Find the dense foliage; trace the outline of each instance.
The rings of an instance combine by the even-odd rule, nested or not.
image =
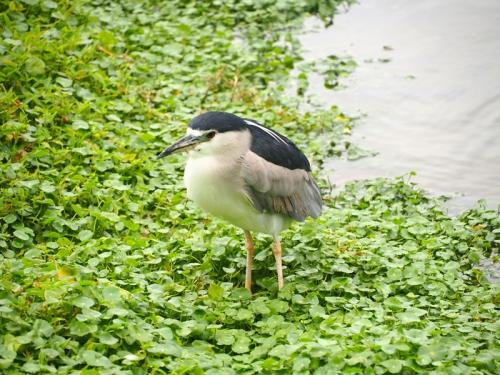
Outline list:
[[[186,199],[182,184],[183,157],[159,163],[152,157],[183,132],[188,119],[205,109],[227,110],[258,119],[288,134],[305,150],[316,166],[326,157],[349,151],[344,137],[352,123],[335,109],[302,111],[297,105],[304,98],[290,99],[283,88],[293,67],[299,71],[299,93],[303,92],[308,66],[300,67],[300,48],[294,36],[303,16],[312,12],[328,20],[338,2],[332,0],[234,1],[137,1],[5,0],[0,2],[0,226],[0,368],[3,373],[139,374],[308,373],[428,373],[464,374],[499,373],[497,291],[474,266],[480,257],[498,250],[500,239],[500,216],[479,206],[454,219],[444,214],[442,204],[404,179],[371,181],[350,184],[334,198],[323,182],[326,209],[320,219],[297,225],[283,235],[286,287],[278,293],[269,238],[259,235],[255,265],[253,297],[243,287],[245,257],[240,230],[201,213]],[[329,87],[350,63],[333,58],[318,64]]]

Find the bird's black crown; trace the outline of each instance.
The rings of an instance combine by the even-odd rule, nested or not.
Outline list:
[[[189,127],[193,129],[205,131],[210,130],[214,130],[220,133],[232,131],[242,131],[246,129],[250,131],[251,135],[251,141],[250,150],[271,163],[290,169],[302,169],[310,172],[310,166],[309,162],[305,156],[291,140],[275,131],[260,124],[253,120],[245,119],[230,113],[224,112],[211,111],[202,114],[196,117],[190,122]]]
[[[243,119],[231,113],[214,111],[210,111],[197,116],[190,121],[189,126],[190,128],[198,130],[215,130],[220,133],[231,131],[239,131],[249,128]]]

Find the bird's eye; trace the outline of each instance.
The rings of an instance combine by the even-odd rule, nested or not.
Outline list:
[[[207,133],[206,136],[209,139],[211,139],[215,137],[216,133],[215,131],[211,131]]]

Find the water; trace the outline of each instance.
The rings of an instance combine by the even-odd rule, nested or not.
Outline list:
[[[413,170],[417,172],[416,182],[433,193],[456,196],[449,204],[450,213],[457,213],[473,205],[479,199],[484,198],[492,208],[500,204],[500,0],[362,0],[346,12],[336,16],[334,26],[325,29],[320,22],[312,19],[306,23],[306,33],[301,38],[306,60],[321,58],[331,54],[352,56],[359,64],[353,74],[342,82],[343,89],[333,91],[324,89],[321,77],[312,77],[310,89],[324,105],[337,104],[342,110],[352,115],[364,114],[355,128],[352,137],[353,142],[365,148],[378,152],[377,156],[354,161],[334,160],[326,165],[332,170],[332,180],[339,186],[348,180],[401,175]]]

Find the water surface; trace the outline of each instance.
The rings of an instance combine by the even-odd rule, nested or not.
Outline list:
[[[306,60],[321,58],[331,54],[350,55],[360,64],[352,75],[342,82],[344,88],[333,91],[325,89],[319,77],[312,77],[310,90],[325,105],[338,104],[341,109],[352,115],[363,115],[353,132],[353,142],[365,148],[379,152],[377,156],[354,161],[332,160],[327,167],[332,169],[332,179],[340,185],[349,180],[404,174],[412,170],[417,172],[416,182],[436,194],[458,194],[450,203],[450,211],[457,212],[471,206],[479,199],[485,198],[493,208],[500,203],[500,1],[496,0],[396,0],[362,0],[343,14],[336,16],[334,26],[325,29],[320,22],[313,20],[307,22],[305,35],[301,38]]]

